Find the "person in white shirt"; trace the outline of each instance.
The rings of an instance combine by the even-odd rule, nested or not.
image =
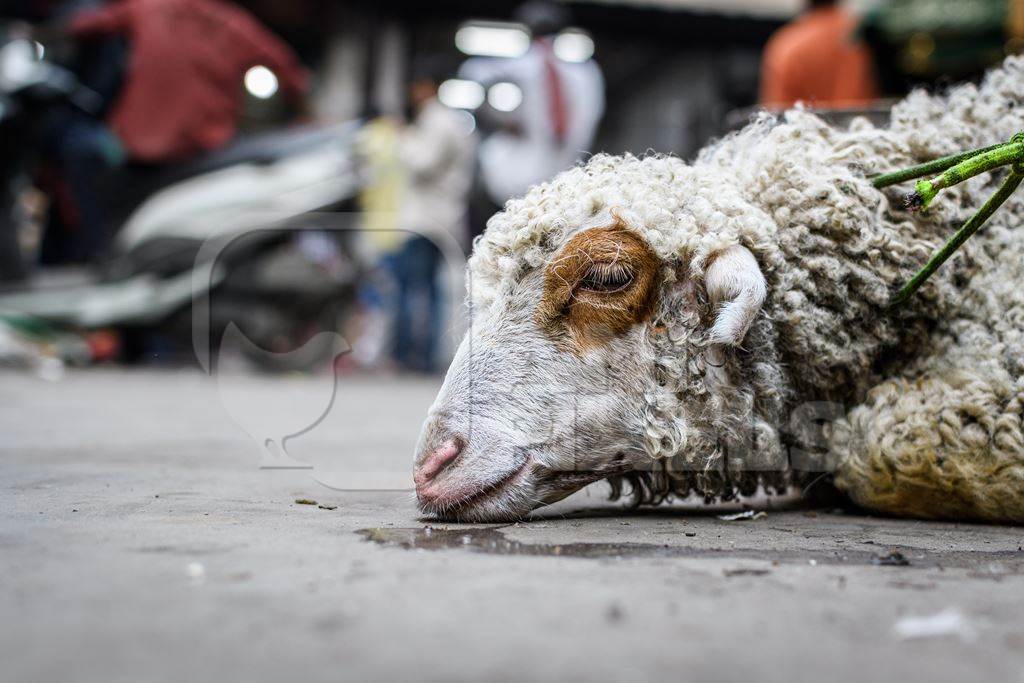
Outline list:
[[[511,197],[521,195],[531,186],[547,179],[571,166],[591,149],[597,128],[604,112],[604,81],[600,68],[592,59],[582,62],[568,62],[558,58],[553,51],[554,36],[568,24],[568,13],[563,7],[547,2],[528,2],[517,10],[515,19],[531,28],[533,40],[528,51],[519,58],[471,58],[460,69],[460,78],[477,81],[486,87],[499,82],[512,82],[522,90],[522,104],[508,117],[503,117],[504,127],[491,135],[481,144],[479,161],[482,180],[491,200],[499,206]]]
[[[435,372],[442,320],[441,299],[438,276],[444,260],[439,245],[442,240],[466,243],[468,195],[472,185],[475,148],[475,141],[467,114],[446,107],[437,100],[438,76],[436,67],[426,60],[410,84],[409,95],[415,115],[413,121],[399,134],[398,159],[405,176],[405,184],[401,195],[398,224],[408,235],[398,252],[395,265],[397,296],[394,325],[394,359],[401,369],[423,372]]]

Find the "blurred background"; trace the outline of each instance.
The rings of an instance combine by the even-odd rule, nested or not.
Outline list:
[[[56,376],[64,366],[106,363],[217,366],[221,361],[266,371],[323,371],[433,374],[444,370],[461,325],[462,269],[473,239],[505,201],[595,152],[643,154],[651,150],[689,158],[710,140],[744,124],[759,108],[782,109],[800,101],[841,123],[862,114],[884,124],[890,103],[916,86],[936,87],[980,77],[986,68],[1024,49],[1024,0],[911,0],[838,2],[794,0],[595,0],[584,2],[333,0],[4,0],[0,20],[0,362]]]

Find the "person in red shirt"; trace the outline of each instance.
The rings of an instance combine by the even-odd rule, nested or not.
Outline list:
[[[762,63],[760,103],[771,108],[787,108],[799,101],[818,107],[850,107],[863,105],[878,97],[879,91],[868,47],[855,38],[856,20],[834,0],[811,0],[809,10],[773,35],[765,48]]]
[[[274,72],[284,94],[300,105],[310,79],[292,49],[242,8],[224,0],[117,0],[101,7],[81,11],[52,32],[81,41],[119,34],[128,41],[129,58],[124,82],[108,113],[106,124],[80,117],[48,141],[76,205],[75,216],[85,247],[74,250],[76,261],[92,258],[105,242],[102,210],[93,185],[98,166],[109,166],[120,158],[151,164],[179,162],[224,145],[234,137],[243,103],[243,80],[246,70],[261,64]]]
[[[221,146],[234,136],[242,102],[241,78],[250,67],[262,64],[275,73],[285,94],[299,102],[307,87],[308,77],[293,51],[245,10],[222,0],[120,0],[104,7],[77,13],[64,28],[69,36],[80,39],[120,33],[128,39],[130,52],[126,81],[113,107],[108,122],[132,158],[150,162],[176,161]]]

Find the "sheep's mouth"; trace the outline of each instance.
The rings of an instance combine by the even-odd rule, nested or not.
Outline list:
[[[454,500],[438,501],[421,504],[421,511],[440,521],[499,521],[521,519],[527,516],[532,510],[562,499],[591,484],[633,469],[622,462],[609,463],[590,470],[560,470],[544,467],[529,457],[522,464],[496,480]]]
[[[485,505],[489,502],[498,500],[522,478],[528,473],[532,460],[528,457],[524,462],[496,480],[483,486],[454,500],[432,502],[421,504],[421,511],[440,520],[452,519],[457,520],[465,517],[467,512]]]

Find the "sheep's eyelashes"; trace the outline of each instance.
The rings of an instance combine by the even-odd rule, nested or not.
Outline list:
[[[598,263],[589,267],[580,280],[577,286],[577,290],[606,294],[624,291],[633,284],[635,277],[634,271],[623,264],[617,263]]]
[[[537,307],[536,319],[542,329],[558,343],[563,344],[575,352],[604,343],[616,335],[622,334],[649,317],[656,297],[659,262],[658,257],[644,240],[620,224],[607,227],[592,228],[575,234],[552,260],[545,272],[543,292]]]

